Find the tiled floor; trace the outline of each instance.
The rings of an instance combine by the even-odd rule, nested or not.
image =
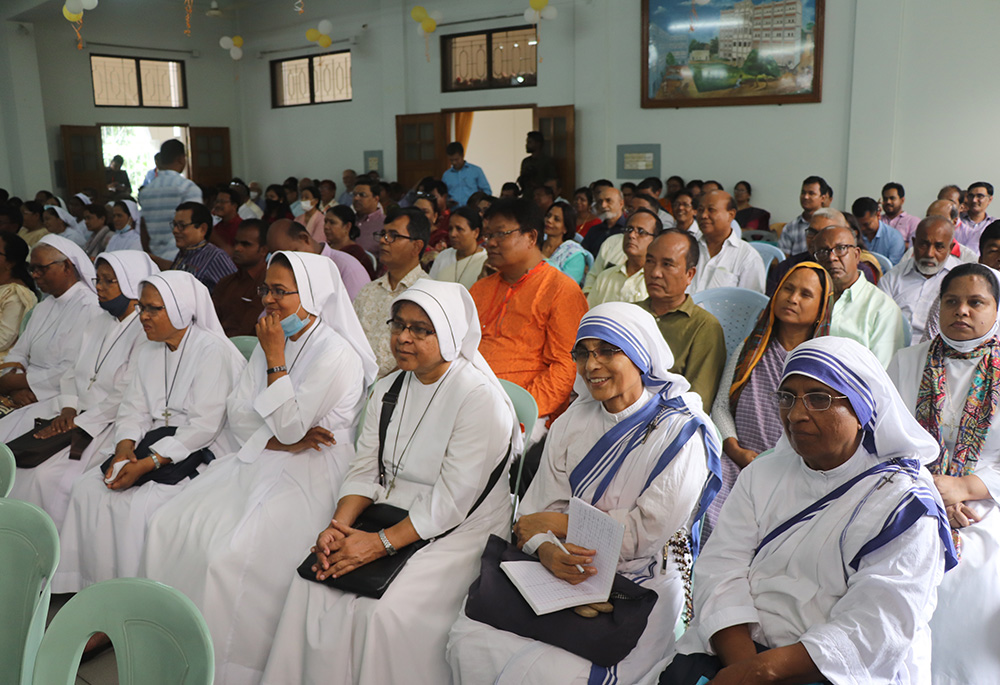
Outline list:
[[[77,676],[76,685],[118,685],[118,676],[116,663],[113,650],[109,650],[87,663],[82,665]],[[51,600],[48,618],[49,622],[56,613],[73,595],[67,594],[62,595],[54,595]]]

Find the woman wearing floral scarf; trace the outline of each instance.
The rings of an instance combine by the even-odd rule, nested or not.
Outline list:
[[[940,447],[939,459],[928,465],[946,507],[960,561],[957,567],[945,576],[939,590],[937,607],[931,623],[933,681],[937,683],[993,683],[1000,668],[1000,653],[996,648],[996,629],[1000,623],[1000,515],[996,498],[1000,495],[1000,431],[994,430],[993,421],[1000,396],[1000,343],[997,339],[997,311],[1000,298],[1000,273],[979,264],[964,264],[952,270],[942,282],[940,302],[940,332],[931,340],[899,351],[887,371],[920,424],[936,439]]]

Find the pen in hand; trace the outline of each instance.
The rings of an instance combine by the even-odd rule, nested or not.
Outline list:
[[[547,530],[547,534],[551,542],[557,546],[564,554],[570,555],[570,553],[554,534],[551,530]],[[576,564],[575,566],[579,573],[583,574],[585,571],[583,567],[579,564]]]

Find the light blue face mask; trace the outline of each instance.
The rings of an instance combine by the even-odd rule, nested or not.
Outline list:
[[[304,320],[298,316],[298,309],[296,312],[284,318],[280,323],[286,338],[289,338],[297,334],[303,330],[309,322],[308,318]]]

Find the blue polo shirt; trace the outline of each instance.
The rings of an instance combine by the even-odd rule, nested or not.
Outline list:
[[[491,188],[481,168],[466,161],[460,170],[455,170],[452,166],[442,174],[442,180],[448,187],[449,196],[460,205],[465,205],[472,194],[478,191],[491,195]]]
[[[893,265],[898,264],[902,258],[905,251],[905,243],[901,234],[895,229],[880,220],[878,229],[874,238],[868,242],[868,251],[875,252],[881,254],[889,259]]]

